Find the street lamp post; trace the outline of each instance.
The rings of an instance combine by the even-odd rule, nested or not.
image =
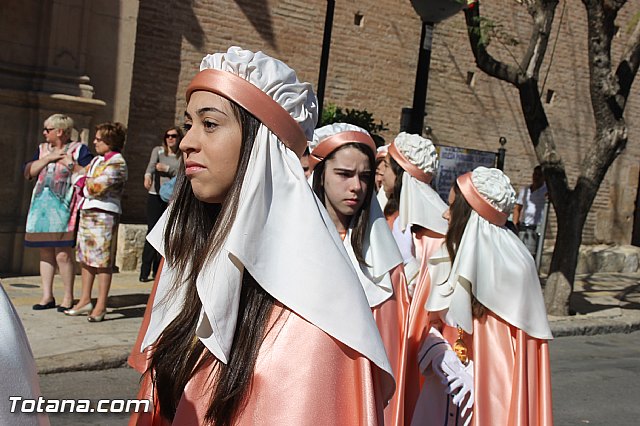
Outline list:
[[[428,78],[430,65],[431,55],[432,38],[434,25],[432,22],[428,22],[422,21],[422,28],[415,84],[413,102],[410,121],[407,129],[408,133],[418,134],[422,134],[423,130],[425,111],[426,98],[428,87]]]
[[[459,12],[464,7],[463,3],[457,0],[410,0],[414,9],[421,18],[422,28],[418,61],[414,91],[413,103],[410,120],[407,126],[408,133],[422,134],[423,132],[426,100],[431,52],[433,30],[435,24]]]
[[[335,0],[327,0],[327,6],[325,18],[323,41],[320,65],[317,89],[316,93],[318,102],[318,113],[320,117],[322,116],[324,97],[328,66],[333,22],[335,6]],[[321,121],[319,118],[318,125],[320,125]]]

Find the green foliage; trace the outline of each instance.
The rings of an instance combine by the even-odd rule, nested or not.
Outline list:
[[[381,121],[376,123],[372,114],[366,110],[359,110],[346,108],[344,110],[334,104],[330,104],[323,109],[320,124],[322,126],[338,122],[349,123],[360,127],[368,131],[373,136],[377,136],[380,132],[388,130],[385,123]]]
[[[505,46],[516,46],[520,43],[517,39],[509,35],[505,30],[503,25],[489,18],[479,16],[475,18],[478,25],[471,30],[479,36],[480,42],[481,45],[488,46],[493,38],[495,39]]]

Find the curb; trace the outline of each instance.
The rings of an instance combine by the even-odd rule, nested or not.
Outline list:
[[[127,367],[127,359],[131,350],[130,344],[117,346],[91,349],[38,358],[36,362],[39,374],[50,374],[79,371],[92,371],[123,367]],[[575,316],[569,317],[550,317],[550,326],[554,337],[585,336],[620,333],[629,333],[640,330],[640,312],[624,312],[614,317]]]
[[[38,372],[38,374],[51,374],[76,371],[85,371],[100,370],[123,367],[127,365],[127,359],[131,350],[131,345],[123,345],[104,348],[91,349],[38,358],[35,360]]]
[[[574,316],[566,318],[560,317],[550,317],[550,326],[554,337],[579,336],[589,336],[602,334],[625,333],[629,333],[640,330],[640,312],[628,312],[623,310],[621,315],[613,317]]]

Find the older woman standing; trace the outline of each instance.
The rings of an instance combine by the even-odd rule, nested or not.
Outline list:
[[[148,190],[147,213],[148,227],[147,234],[151,231],[167,207],[167,202],[161,199],[160,195],[160,187],[171,179],[177,175],[178,170],[182,154],[179,148],[179,144],[182,137],[182,132],[179,127],[171,127],[165,132],[163,146],[158,146],[153,148],[144,178],[144,187]],[[142,282],[147,282],[150,272],[155,276],[160,262],[160,256],[150,243],[145,241],[139,280]]]
[[[43,135],[46,141],[40,144],[32,160],[25,165],[24,174],[27,179],[37,178],[26,223],[25,246],[40,248],[40,271],[43,293],[40,303],[33,305],[34,311],[54,308],[56,304],[53,295],[53,281],[57,265],[64,283],[64,298],[59,311],[69,308],[73,302],[74,270],[72,248],[75,243],[74,233],[75,229],[74,201],[74,178],[79,177],[84,168],[91,160],[91,154],[84,143],[70,141],[71,133],[75,122],[69,117],[62,114],[55,114],[44,120]]]
[[[87,175],[84,190],[85,199],[82,205],[78,236],[77,260],[82,264],[82,292],[79,302],[71,309],[64,312],[73,317],[83,313],[89,313],[88,322],[99,322],[103,320],[106,312],[106,303],[111,281],[114,256],[113,243],[121,210],[121,199],[127,177],[127,165],[120,152],[124,146],[126,135],[126,128],[120,123],[107,122],[96,126],[96,134],[94,144],[98,156],[94,158],[87,168]],[[91,292],[96,274],[98,275],[99,287],[99,294],[95,308],[91,302]]]

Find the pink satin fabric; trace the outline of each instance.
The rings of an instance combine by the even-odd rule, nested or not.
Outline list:
[[[346,131],[337,133],[322,140],[310,154],[309,160],[309,166],[312,171],[318,163],[322,161],[334,151],[343,145],[350,143],[358,143],[369,147],[374,155],[376,154],[376,147],[372,137],[365,133],[357,131]]]
[[[141,374],[147,370],[149,362],[148,357],[150,351],[141,352],[140,349],[148,328],[151,316],[151,313],[155,297],[159,280],[164,263],[164,258],[162,258],[158,267],[154,281],[146,306],[142,322],[135,342],[127,361],[130,366]]]
[[[464,339],[468,349],[468,356],[474,363],[475,404],[473,410],[472,425],[519,426],[553,426],[550,364],[547,341],[533,338],[489,312],[484,318],[474,320],[474,335],[465,334]],[[451,407],[449,413],[445,386],[440,383],[433,372],[429,370],[420,399],[413,416],[413,425],[442,425],[444,418],[456,412],[456,407]],[[452,346],[458,336],[455,328],[444,326],[442,332]]]
[[[186,90],[186,98],[188,103],[192,93],[196,91],[206,91],[215,93],[235,102],[256,117],[261,122],[265,124],[285,145],[296,153],[300,159],[307,146],[307,142],[305,134],[300,126],[283,107],[268,95],[248,81],[232,73],[215,69],[205,69],[197,74],[192,80]]]
[[[412,176],[422,182],[428,184],[432,181],[433,177],[432,173],[426,173],[412,163],[399,151],[395,145],[395,143],[391,143],[389,146],[388,152],[401,167]]]
[[[474,321],[473,350],[475,378],[476,400],[474,407],[474,425],[497,425],[521,426],[530,425],[548,426],[553,425],[550,363],[547,341],[533,338],[521,330],[505,322],[490,312],[485,318]]]
[[[433,254],[444,242],[444,236],[429,230],[422,229],[415,234],[416,252],[421,251],[421,264],[417,282],[409,310],[407,341],[407,363],[404,386],[405,394],[405,424],[410,424],[416,402],[419,396],[423,380],[418,364],[418,355],[421,345],[429,330],[429,314],[424,308],[430,292],[431,282],[428,270],[428,260]]]
[[[507,219],[507,215],[493,206],[487,199],[480,194],[474,185],[471,178],[473,172],[469,172],[458,177],[457,180],[458,185],[465,199],[474,210],[482,217],[491,223],[498,226],[504,226]]]
[[[334,339],[277,302],[271,314],[269,330],[261,347],[256,364],[250,392],[245,405],[232,424],[237,425],[377,425],[383,423],[383,403],[385,398],[389,398],[393,389],[393,382],[383,383],[380,379],[389,376],[381,373],[368,359]],[[173,424],[183,426],[206,424],[204,420],[215,378],[211,376],[212,366],[199,371],[186,386],[182,397],[178,404]],[[132,414],[129,425],[166,425],[171,423],[161,418],[156,411],[152,413]],[[154,395],[146,373],[138,397],[143,398]]]
[[[404,424],[404,389],[399,384],[404,382],[404,376],[406,372],[407,354],[406,338],[409,304],[409,299],[403,265],[399,265],[391,271],[391,279],[393,287],[393,296],[373,309],[373,315],[380,333],[397,383],[396,392],[384,410],[384,424],[388,426],[399,426]]]

